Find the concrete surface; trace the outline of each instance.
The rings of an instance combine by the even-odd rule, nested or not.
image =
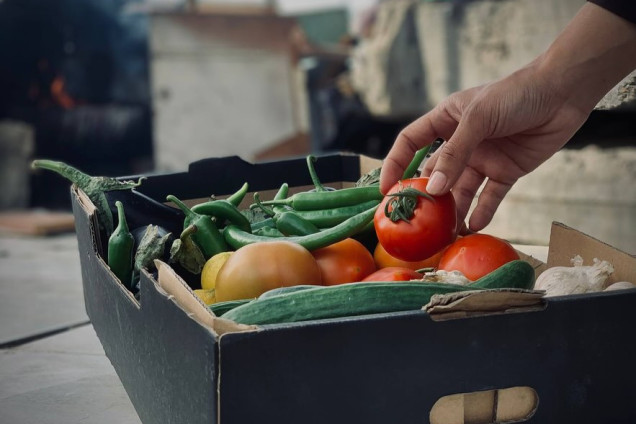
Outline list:
[[[26,237],[7,235],[0,235],[0,346],[11,341],[53,331],[88,322],[88,318],[84,308],[79,257],[75,233],[48,237]]]
[[[2,417],[0,422],[15,424],[72,424],[76,423],[109,424],[138,424],[140,421],[115,372],[105,355],[92,326],[88,325],[12,349],[0,350],[0,409]]]
[[[2,234],[0,240],[0,423],[21,424],[100,423],[136,424],[140,421],[120,381],[106,356],[85,312],[78,250],[75,233],[46,237],[21,237]]]

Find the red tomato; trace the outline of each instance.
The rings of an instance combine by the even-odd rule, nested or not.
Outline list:
[[[376,270],[373,257],[369,251],[358,241],[351,238],[346,239],[323,248],[311,251],[320,269],[322,277],[322,281],[324,285],[334,285],[352,282],[358,282]]]
[[[385,267],[374,272],[366,277],[362,281],[368,282],[379,281],[398,281],[421,280],[423,275],[409,268],[399,267]]]
[[[427,194],[426,189],[428,178],[423,177],[403,180],[395,184],[389,191],[376,211],[374,218],[374,223],[379,242],[391,256],[406,261],[419,261],[433,256],[455,240],[456,236],[457,216],[455,202],[451,193],[431,198],[417,196],[412,215],[408,211],[404,212],[410,220],[400,219],[394,222],[385,213],[385,208],[388,203],[389,214],[395,207],[395,198],[390,195],[410,188]]]
[[[459,238],[445,250],[438,265],[438,269],[448,271],[457,270],[463,273],[469,280],[474,281],[494,270],[504,264],[513,260],[519,259],[519,255],[509,242],[500,238],[491,235],[475,233]]]
[[[424,268],[436,268],[443,252],[443,250],[424,260],[411,262],[398,259],[388,254],[380,242],[378,243],[373,254],[376,266],[378,269],[390,267],[396,267],[407,268],[412,270],[416,270]]]

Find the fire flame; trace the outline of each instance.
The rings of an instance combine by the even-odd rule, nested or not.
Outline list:
[[[65,91],[65,81],[63,76],[57,75],[53,80],[50,87],[50,91],[52,99],[60,106],[65,109],[69,109],[74,107],[76,103],[74,99]]]

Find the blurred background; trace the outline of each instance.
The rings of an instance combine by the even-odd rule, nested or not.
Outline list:
[[[347,151],[383,159],[400,129],[454,91],[497,79],[521,67],[543,51],[583,4],[585,0],[251,0],[247,1],[173,0],[0,0],[0,173],[4,187],[0,192],[1,211],[26,213],[31,210],[69,211],[68,182],[48,173],[33,174],[28,167],[34,157],[62,160],[92,175],[120,176],[144,173],[185,171],[191,162],[208,157],[237,155],[249,161],[275,160],[284,157]],[[631,74],[604,98],[585,125],[562,152],[514,187],[486,232],[527,244],[548,244],[551,221],[563,222],[636,255],[636,74]]]

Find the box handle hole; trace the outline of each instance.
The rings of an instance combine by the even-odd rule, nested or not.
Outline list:
[[[535,390],[527,386],[518,386],[509,388],[448,395],[438,399],[430,411],[429,420],[431,424],[482,424],[515,423],[525,422],[533,416],[538,406],[538,396]]]

